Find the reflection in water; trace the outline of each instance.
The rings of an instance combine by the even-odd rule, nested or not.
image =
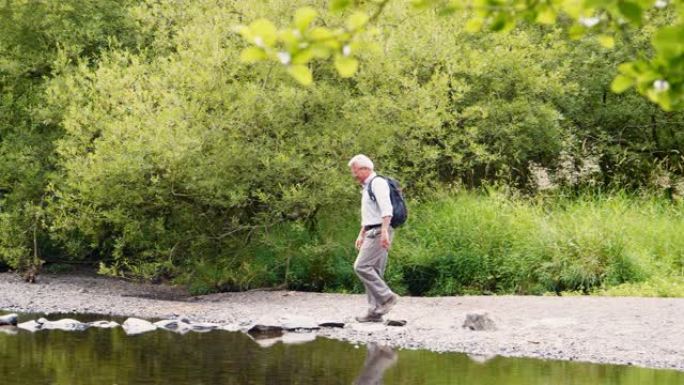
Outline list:
[[[384,373],[387,369],[395,364],[397,360],[397,354],[393,349],[388,346],[382,345],[375,343],[368,343],[368,352],[361,372],[358,378],[355,380],[354,385],[372,385],[381,384]]]
[[[160,330],[133,336],[126,335],[122,328],[75,331],[46,330],[33,333],[13,328],[0,329],[0,385],[183,385],[194,384],[217,385],[368,385],[372,384],[395,385],[547,385],[551,384],[574,385],[684,385],[684,372],[646,369],[626,366],[588,364],[575,362],[494,357],[467,356],[463,354],[442,354],[421,350],[393,350],[385,346],[370,344],[366,353],[350,344],[323,338],[300,344],[283,343],[314,337],[313,333],[287,333],[264,340],[256,340],[244,334],[221,331],[181,334]],[[84,322],[100,320],[102,316],[68,315]],[[20,315],[20,322],[36,319],[41,315]],[[52,319],[64,318],[53,314]]]

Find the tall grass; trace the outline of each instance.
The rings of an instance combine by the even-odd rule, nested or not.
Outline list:
[[[386,275],[390,285],[402,294],[420,295],[577,293],[611,295],[684,296],[684,208],[663,198],[648,196],[635,196],[620,192],[608,194],[586,194],[571,197],[557,196],[526,198],[495,191],[442,193],[428,202],[410,202],[410,218],[408,224],[398,230]],[[358,292],[362,289],[351,268],[356,253],[352,246],[358,230],[357,208],[329,210],[321,216],[314,230],[295,224],[282,225],[256,238],[245,255],[256,270],[263,272],[262,277],[243,274],[259,285],[279,285],[301,290]],[[251,286],[237,283],[233,287],[245,288]]]

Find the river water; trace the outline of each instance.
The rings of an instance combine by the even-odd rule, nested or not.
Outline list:
[[[127,336],[122,329],[90,329],[79,332],[68,332],[59,330],[31,332],[5,328],[0,334],[0,385],[130,385],[137,384],[182,385],[199,384],[234,385],[315,385],[352,384],[419,385],[423,384],[454,385],[684,385],[684,372],[638,368],[634,367],[532,359],[470,356],[456,353],[440,354],[426,351],[395,350],[379,344],[357,345],[321,338],[303,344],[285,344],[279,342],[265,349],[246,334],[222,331],[180,334],[159,330],[139,335]],[[107,318],[82,315],[67,315],[83,322]],[[37,315],[22,315],[20,321],[35,319]],[[50,320],[60,319],[51,315]]]

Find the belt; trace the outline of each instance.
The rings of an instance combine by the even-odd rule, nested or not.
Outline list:
[[[383,225],[381,224],[374,224],[372,225],[368,225],[364,226],[364,230],[367,231],[372,229],[381,227]]]

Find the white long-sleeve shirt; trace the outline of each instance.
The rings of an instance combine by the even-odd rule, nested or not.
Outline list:
[[[364,226],[382,224],[384,217],[393,215],[393,208],[391,203],[389,185],[385,178],[380,177],[376,178],[377,174],[373,171],[366,179],[363,184],[361,206],[361,225]],[[368,192],[368,184],[372,179],[372,191],[376,198],[376,202],[372,201]]]

